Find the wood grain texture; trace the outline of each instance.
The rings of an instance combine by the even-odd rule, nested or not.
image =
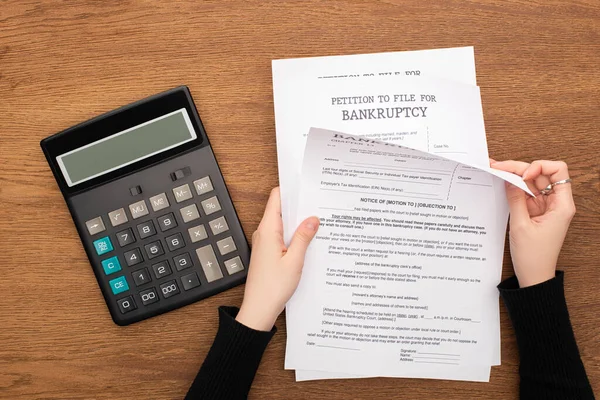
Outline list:
[[[222,1],[59,1],[0,0],[0,301],[0,399],[171,399],[183,397],[216,333],[218,304],[240,305],[243,286],[159,317],[122,329],[112,323],[63,200],[38,145],[42,138],[106,111],[181,84],[190,86],[248,237],[258,225],[270,188],[278,184],[270,62],[277,58],[407,50],[474,45],[483,100],[490,153],[495,159],[564,159],[570,166],[578,211],[561,254],[560,265],[566,272],[566,294],[582,357],[596,393],[600,393],[600,245],[600,136],[600,3],[596,0],[468,0]],[[293,373],[283,370],[285,327],[283,316],[277,323],[280,330],[267,349],[251,393],[251,399],[414,399],[517,398],[518,356],[510,321],[502,308],[502,366],[493,368],[490,384],[410,379],[378,379],[295,383]],[[510,275],[510,260],[507,253],[503,274]]]

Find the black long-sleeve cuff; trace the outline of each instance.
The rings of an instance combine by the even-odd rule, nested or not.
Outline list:
[[[225,399],[229,400],[246,399],[263,354],[266,347],[276,331],[275,327],[269,332],[259,331],[249,328],[235,320],[239,309],[235,307],[219,307],[219,328],[213,344],[186,396],[187,400],[197,399],[210,400],[216,400]]]
[[[530,287],[520,288],[516,277],[509,278],[501,283],[498,288],[509,313],[515,332],[520,355],[520,372],[521,380],[520,387],[521,399],[590,399],[594,398],[578,349],[570,321],[564,294],[564,273],[557,270],[556,277],[547,281]]]

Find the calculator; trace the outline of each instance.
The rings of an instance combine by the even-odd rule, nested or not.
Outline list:
[[[119,325],[126,325],[167,312],[244,283],[249,263],[249,247],[223,178],[188,88],[183,86],[128,105],[80,124],[42,140],[41,146],[68,207],[113,321]]]

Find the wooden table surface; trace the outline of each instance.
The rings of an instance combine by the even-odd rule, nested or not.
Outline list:
[[[600,170],[600,3],[596,0],[501,0],[267,1],[56,1],[0,0],[0,399],[134,399],[171,399],[183,397],[216,333],[218,304],[240,305],[243,286],[176,311],[122,329],[112,323],[66,206],[39,147],[40,139],[106,111],[181,84],[190,86],[248,238],[258,224],[270,189],[278,184],[270,63],[272,59],[309,56],[409,50],[474,45],[483,100],[490,154],[497,159],[562,159],[569,162],[578,211],[561,254],[560,264],[566,271],[566,294],[582,357],[594,389],[600,395]],[[492,368],[490,384],[410,379],[376,379],[295,383],[293,372],[283,370],[286,331],[283,316],[277,323],[280,330],[269,345],[251,391],[251,399],[414,399],[517,398],[518,389],[518,354],[510,322],[502,308],[502,366]],[[507,253],[503,274],[508,277],[511,266]]]

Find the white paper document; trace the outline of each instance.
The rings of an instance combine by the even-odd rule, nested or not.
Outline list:
[[[439,155],[474,166],[480,167],[495,175],[502,175],[502,171],[490,171],[479,89],[476,85],[473,47],[448,49],[281,60],[273,60],[273,78],[279,171],[285,239],[287,243],[298,223],[298,200],[303,194],[299,185],[307,135],[311,125],[406,146]],[[492,299],[485,304],[488,319],[490,356],[484,359],[483,366],[447,365],[420,363],[423,368],[413,368],[411,373],[396,375],[385,373],[380,375],[485,381],[489,379],[489,366],[500,364],[500,340],[498,296],[494,288]],[[493,216],[494,221],[487,228],[493,237],[504,237],[508,213],[503,183],[491,179]],[[324,371],[312,371],[296,368],[296,380],[378,376],[378,373],[358,373],[352,364],[352,373],[346,373],[328,368]],[[504,241],[489,249],[489,261],[497,282],[500,278]],[[288,318],[288,333],[293,329]],[[514,179],[511,175],[503,179]]]
[[[474,52],[472,47],[400,52],[276,60],[272,61],[273,84],[279,175],[285,236],[288,241],[291,236],[298,193],[297,186],[308,129],[313,126],[335,129],[357,134],[356,129],[348,129],[348,124],[340,124],[339,108],[327,107],[330,113],[328,122],[322,118],[323,125],[312,121],[315,116],[313,104],[317,102],[321,105],[331,105],[331,96],[343,97],[342,92],[332,93],[327,88],[337,82],[339,88],[346,89],[347,96],[361,96],[360,92],[352,90],[356,85],[368,86],[377,78],[391,78],[397,80],[403,78],[447,79],[467,85],[476,86]],[[403,121],[388,120],[380,129],[373,129],[369,132],[393,133],[399,127],[404,130]],[[487,159],[487,146],[483,152],[476,155]],[[391,81],[388,88],[398,90]],[[421,136],[421,143],[425,143]]]
[[[495,249],[498,236],[493,180],[499,179],[485,167],[479,168],[388,142],[381,142],[363,137],[312,128],[308,137],[301,177],[298,221],[312,215],[318,215],[323,223],[307,253],[301,283],[287,307],[288,340],[286,354],[286,369],[316,370],[355,375],[487,380],[493,354],[495,315],[488,312],[497,302],[498,268]],[[511,180],[525,191],[527,186],[518,177],[510,176]]]

